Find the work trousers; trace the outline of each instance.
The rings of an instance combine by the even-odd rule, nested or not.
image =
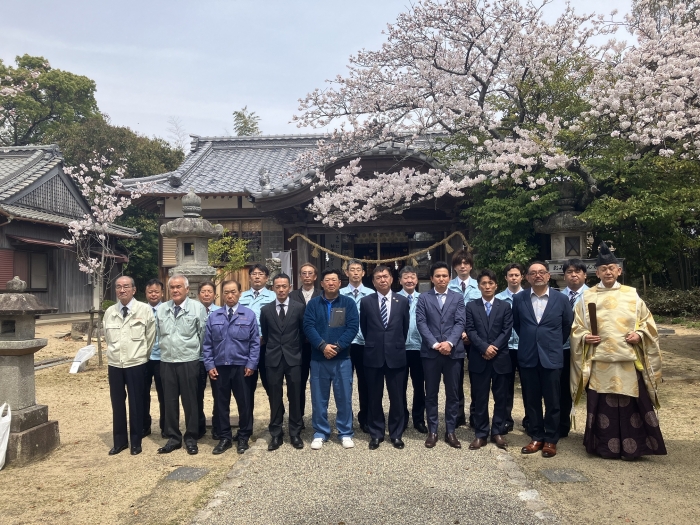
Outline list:
[[[143,431],[144,392],[147,363],[133,367],[123,368],[108,366],[108,379],[113,416],[113,447],[118,448],[128,445],[130,439],[132,448],[141,446]],[[127,398],[129,407],[129,430],[127,433],[127,415],[126,404]]]
[[[197,401],[197,391],[199,368],[199,360],[176,363],[161,362],[161,376],[164,393],[165,417],[165,433],[169,443],[174,444],[181,444],[183,437],[179,427],[180,402],[181,400],[185,419],[185,429],[184,440],[186,444],[196,444],[199,433],[197,413],[198,408]]]

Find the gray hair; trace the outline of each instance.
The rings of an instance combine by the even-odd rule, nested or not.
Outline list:
[[[135,289],[136,287],[135,281],[132,276],[122,275],[118,277],[117,277],[114,282],[115,282],[115,287],[117,281],[122,278],[129,278],[131,282],[132,287]]]
[[[174,274],[169,278],[168,283],[173,280],[176,279],[182,279],[184,283],[186,288],[189,288],[190,284],[188,279],[185,275],[181,274]]]

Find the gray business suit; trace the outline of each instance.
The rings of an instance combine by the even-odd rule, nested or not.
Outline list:
[[[278,305],[276,300],[262,307],[260,317],[262,337],[266,343],[266,364],[268,383],[268,392],[271,412],[269,430],[272,437],[281,437],[283,433],[282,425],[284,413],[283,396],[283,384],[286,379],[289,408],[289,436],[299,436],[302,425],[302,417],[300,403],[301,375],[303,330],[303,322],[305,306],[289,299],[284,318],[280,318]]]

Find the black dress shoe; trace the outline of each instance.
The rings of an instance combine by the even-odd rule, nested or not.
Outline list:
[[[415,424],[414,423],[414,427],[419,433],[426,434],[428,433],[427,425],[426,427],[425,423],[420,422]]]
[[[158,449],[157,453],[160,454],[165,454],[173,452],[173,451],[181,448],[183,446],[179,443],[177,444],[168,442],[166,445]]]
[[[137,455],[141,453],[142,452],[142,448],[141,446],[131,447],[131,455]]]
[[[432,448],[436,446],[437,440],[438,438],[436,433],[428,433],[428,436],[424,444],[426,448]]]
[[[118,454],[124,450],[128,449],[128,444],[124,444],[124,445],[118,447],[114,447],[108,452],[109,456]]]
[[[190,455],[196,455],[198,452],[198,447],[196,443],[186,443],[185,445],[187,453]]]
[[[468,448],[471,450],[477,450],[481,448],[487,444],[486,439],[480,438],[475,438],[470,444]]]
[[[403,449],[405,445],[401,438],[396,438],[398,439],[391,439],[391,442],[394,448],[401,449]]]
[[[268,446],[268,451],[273,451],[278,449],[283,443],[283,438],[280,436],[273,436]]]
[[[445,441],[452,447],[457,449],[461,449],[461,444],[454,433],[446,433],[445,436]]]
[[[212,454],[217,455],[224,453],[228,449],[232,448],[232,440],[226,438],[222,438],[219,442],[213,449]]]
[[[239,454],[243,454],[248,448],[249,450],[248,440],[246,439],[240,439],[239,437],[237,448],[237,453]]]
[[[304,444],[302,439],[298,436],[291,436],[290,438],[290,442],[292,446],[296,449],[302,449],[304,448]]]
[[[150,427],[146,429],[145,429],[142,435],[142,437],[145,437],[151,434],[152,432]]]
[[[384,441],[383,439],[373,438],[371,438],[369,444],[369,449],[371,450],[375,450],[380,447],[380,443]]]

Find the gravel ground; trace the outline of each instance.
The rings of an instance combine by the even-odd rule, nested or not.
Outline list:
[[[468,451],[467,446],[474,436],[471,431],[461,427],[457,433],[465,448],[456,451],[442,441],[431,451],[423,446],[425,437],[410,426],[404,436],[405,450],[395,450],[387,439],[376,452],[368,450],[368,435],[359,432],[355,437],[355,449],[345,450],[334,435],[318,452],[309,448],[313,433],[307,417],[307,428],[302,435],[306,445],[303,450],[295,450],[287,441],[278,451],[268,452],[263,438],[246,454],[247,458],[234,467],[220,490],[193,522],[199,524],[299,523],[308,524],[399,524],[412,523],[449,524],[484,524],[497,523],[542,524],[524,499],[538,496],[529,491],[521,496],[524,477],[513,463],[511,469],[522,476],[520,483],[510,483],[504,468],[513,460],[492,445],[477,451]],[[331,419],[335,415],[331,399]]]

